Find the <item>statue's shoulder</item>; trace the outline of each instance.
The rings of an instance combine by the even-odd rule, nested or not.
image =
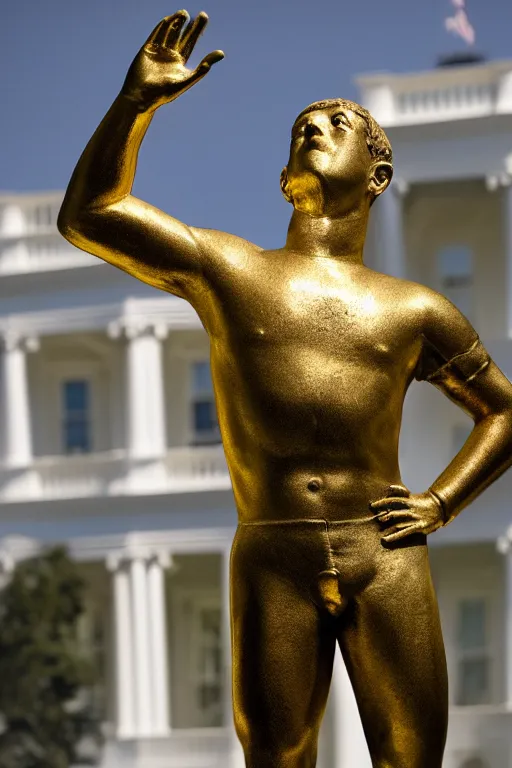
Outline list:
[[[383,273],[373,272],[373,282],[379,291],[386,296],[387,300],[402,311],[409,311],[414,314],[422,314],[428,306],[435,304],[436,296],[442,297],[434,291],[426,286],[416,282],[403,278],[390,275]]]
[[[197,227],[190,227],[193,235],[203,252],[203,258],[214,263],[222,262],[226,259],[244,259],[250,254],[262,252],[263,248],[242,237],[216,229],[201,229]]]

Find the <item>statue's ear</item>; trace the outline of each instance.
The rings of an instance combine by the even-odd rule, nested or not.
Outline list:
[[[293,202],[288,186],[288,182],[287,167],[285,166],[281,172],[280,181],[280,185],[281,191],[285,199],[288,203],[293,204]]]
[[[380,195],[386,190],[390,183],[393,175],[393,167],[391,163],[384,161],[379,161],[372,167],[370,176],[369,189],[373,199],[374,199]]]

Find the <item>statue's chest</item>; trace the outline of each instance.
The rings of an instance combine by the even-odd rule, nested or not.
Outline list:
[[[322,280],[310,275],[293,275],[286,278],[254,281],[242,289],[234,298],[232,319],[235,323],[235,332],[248,340],[273,341],[299,340],[308,343],[323,339],[332,342],[368,338],[378,332],[378,327],[383,321],[382,313],[377,300],[370,291],[334,281]]]

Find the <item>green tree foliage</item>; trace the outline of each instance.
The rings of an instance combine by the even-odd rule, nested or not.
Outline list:
[[[19,564],[0,594],[0,720],[0,764],[1,768],[66,768],[78,762],[78,748],[84,739],[100,744],[100,724],[83,694],[95,681],[96,672],[90,659],[79,646],[76,624],[84,611],[85,584],[76,565],[68,556],[65,549],[59,547]]]

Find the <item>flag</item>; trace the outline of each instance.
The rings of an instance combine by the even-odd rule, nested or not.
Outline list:
[[[473,45],[475,41],[476,37],[475,31],[468,17],[465,5],[466,5],[465,0],[450,0],[455,9],[454,14],[445,20],[445,26],[448,31],[461,37],[469,45]]]

